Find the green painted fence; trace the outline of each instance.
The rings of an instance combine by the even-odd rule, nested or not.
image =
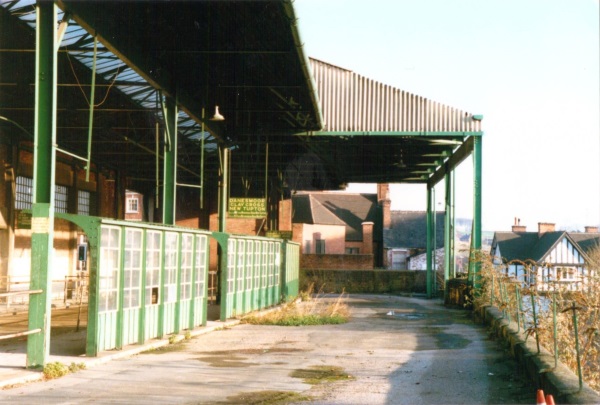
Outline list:
[[[233,235],[194,229],[57,213],[56,217],[70,221],[82,228],[88,237],[89,249],[89,289],[86,352],[87,356],[97,356],[99,352],[117,349],[206,324],[209,251],[208,246],[209,237],[215,237],[221,248],[221,268],[225,269],[221,281],[221,318],[225,319],[272,306],[297,295],[299,286],[299,245],[279,239]]]

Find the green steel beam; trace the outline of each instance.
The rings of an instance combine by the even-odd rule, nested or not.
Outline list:
[[[57,11],[54,2],[37,1],[36,6],[36,51],[35,74],[35,105],[34,160],[32,212],[31,262],[30,290],[43,290],[43,293],[30,295],[29,314],[29,330],[41,329],[40,333],[28,335],[26,368],[39,368],[44,366],[49,356],[51,321],[51,288],[52,279],[51,272],[54,230],[54,199],[55,161],[54,146],[56,142],[56,94],[57,72],[56,36]]]
[[[432,240],[433,234],[433,209],[434,205],[433,198],[433,188],[427,187],[427,228],[426,259],[426,264],[427,296],[428,298],[432,298],[433,290],[433,244]]]
[[[481,138],[474,138],[473,163],[473,196],[474,200],[473,207],[473,217],[471,241],[471,256],[475,252],[481,250],[481,228],[482,206],[482,142]],[[476,263],[474,260],[470,260],[469,269],[469,277],[473,284],[474,289],[477,291],[480,286],[479,274],[480,268],[480,263]]]
[[[443,179],[447,172],[451,172],[465,160],[472,152],[474,147],[474,143],[475,139],[481,139],[478,137],[470,137],[453,153],[450,156],[447,161],[447,164],[441,167],[432,175],[428,181],[428,186],[433,187]]]
[[[340,136],[349,137],[372,136],[402,136],[409,137],[413,136],[432,137],[455,137],[459,136],[463,137],[472,136],[478,137],[483,136],[483,131],[304,131],[306,132],[295,133],[296,136],[306,136],[310,137],[315,136]]]
[[[167,97],[164,116],[165,121],[167,141],[165,142],[163,168],[164,175],[163,186],[163,224],[170,225],[174,225],[176,218],[176,208],[175,204],[176,192],[176,176],[177,154],[177,107],[175,102],[172,98]]]

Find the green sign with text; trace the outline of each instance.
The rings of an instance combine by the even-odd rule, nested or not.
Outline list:
[[[228,215],[232,218],[263,218],[267,216],[266,201],[264,198],[229,198],[229,204]]]

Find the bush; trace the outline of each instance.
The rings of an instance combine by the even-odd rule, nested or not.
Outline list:
[[[573,312],[574,307],[577,312],[577,323],[580,358],[583,379],[593,390],[600,391],[600,247],[596,247],[588,256],[590,260],[586,266],[588,273],[581,282],[582,288],[578,291],[571,291],[558,280],[551,287],[551,291],[545,292],[507,276],[506,265],[494,265],[489,255],[480,253],[474,255],[480,268],[480,280],[481,287],[474,298],[474,306],[479,307],[490,304],[499,308],[508,319],[514,322],[519,321],[520,327],[526,332],[528,337],[539,339],[539,343],[547,349],[550,353],[554,354],[554,317],[553,304],[556,303],[556,343],[559,360],[578,375],[576,343]],[[519,262],[524,268],[527,274],[535,270],[535,263]],[[533,310],[535,306],[537,324],[533,323]]]
[[[333,299],[327,299],[323,297],[321,293],[313,295],[314,284],[307,290],[299,295],[305,298],[301,301],[294,301],[284,304],[278,309],[263,315],[251,315],[242,319],[242,322],[254,324],[290,326],[302,326],[313,325],[336,324],[346,323],[350,315],[348,307],[345,302],[345,293]]]

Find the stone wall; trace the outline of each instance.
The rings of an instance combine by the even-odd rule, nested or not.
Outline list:
[[[347,270],[325,269],[311,269],[301,268],[300,273],[300,290],[305,292],[312,283],[315,290],[321,290],[325,293],[397,293],[401,292],[408,293],[422,293],[426,292],[426,273],[413,271],[373,270]]]
[[[538,354],[535,337],[528,337],[522,327],[519,331],[516,322],[510,322],[502,316],[502,312],[495,307],[485,306],[476,309],[475,313],[483,323],[487,325],[490,330],[490,334],[495,336],[506,344],[520,367],[527,375],[536,389],[543,389],[545,393],[553,395],[555,403],[576,404],[600,404],[600,396],[585,384],[580,391],[578,377],[563,364],[559,362],[555,369],[553,355],[542,347]]]
[[[373,255],[371,254],[301,254],[300,259],[300,269],[344,269],[367,270],[373,269]]]

